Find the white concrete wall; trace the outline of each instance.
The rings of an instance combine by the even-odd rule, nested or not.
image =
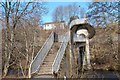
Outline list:
[[[61,29],[64,29],[64,23],[58,23],[57,25],[55,24],[47,24],[43,25],[43,29],[45,30],[49,30],[54,29],[57,27]],[[57,26],[58,25],[60,26]]]
[[[87,38],[88,36],[89,35],[87,30],[85,29],[81,29],[77,31],[76,33],[77,35],[84,34]]]
[[[44,30],[50,30],[55,28],[55,25],[53,24],[45,24],[43,27]]]

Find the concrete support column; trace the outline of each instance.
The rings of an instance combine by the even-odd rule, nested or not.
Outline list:
[[[91,69],[90,58],[89,45],[89,40],[90,39],[86,38],[86,44],[85,48],[86,52],[87,64],[87,68],[90,69]]]
[[[85,50],[83,56],[83,68],[81,69],[85,69],[85,67],[87,64],[87,60],[86,49],[86,43],[85,46]]]
[[[71,44],[72,46],[71,41],[72,43],[71,39],[72,39],[71,35],[71,31],[69,31],[70,40],[69,41],[69,79],[72,75],[72,71],[73,73],[72,68],[73,67],[72,64],[73,64],[72,61],[73,61],[72,58],[73,60],[72,56],[73,58],[72,53],[72,48]]]

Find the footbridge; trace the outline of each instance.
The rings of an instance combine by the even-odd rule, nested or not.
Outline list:
[[[47,40],[45,42],[40,50],[35,57],[31,64],[31,77],[38,78],[52,78],[54,77],[54,73],[57,73],[60,67],[60,64],[62,59],[65,52],[65,50],[68,44],[69,38],[69,33],[67,32],[63,35],[58,35],[58,38],[55,37],[55,35],[56,35],[53,31],[49,36]],[[58,39],[57,41],[54,39]]]
[[[89,39],[90,39],[95,35],[95,31],[93,27],[85,21],[87,20],[85,19],[76,19],[71,21],[68,32],[62,35],[58,35],[53,32],[51,33],[45,42],[42,47],[37,54],[34,59],[31,63],[31,77],[36,78],[52,78],[56,77],[55,75],[57,74],[60,68],[60,65],[66,50],[66,48],[68,45],[69,44],[70,49],[66,51],[69,51],[70,67],[71,71],[70,73],[72,77],[72,73],[71,73],[75,62],[81,67],[77,69],[81,69],[80,70],[87,68],[85,69],[89,69],[91,68],[90,61],[89,44]],[[77,57],[76,60],[73,60],[76,58],[74,58],[77,53]],[[77,49],[77,52],[75,52],[75,49]]]

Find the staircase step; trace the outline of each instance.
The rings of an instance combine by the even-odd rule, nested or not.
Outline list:
[[[49,63],[47,62],[52,63],[54,62],[52,61],[45,61],[44,59],[43,63]]]
[[[46,73],[47,74],[52,72],[52,70],[48,70],[46,71],[41,71],[38,73],[43,73],[41,74]]]
[[[50,74],[49,75],[53,73],[51,71],[50,73],[40,73],[37,75],[47,75]]]
[[[52,60],[50,59],[54,60],[55,56],[56,55],[52,56],[54,55],[50,56],[48,56],[44,59],[47,60],[45,59],[49,60],[47,59]]]
[[[45,78],[43,77],[49,74],[50,75],[51,74],[52,76],[52,65],[56,56],[57,52],[57,49],[59,48],[55,47],[59,45],[55,43],[54,43],[51,49],[44,60],[41,66],[40,67],[40,71],[39,69],[38,76],[40,77],[42,77]]]
[[[40,67],[52,67],[52,65],[45,64]]]
[[[35,78],[48,78],[49,79],[50,78],[54,78],[53,75],[47,74],[37,74],[39,75],[35,76]],[[54,79],[52,79],[52,80],[53,80]]]
[[[52,72],[52,69],[48,69],[44,70],[40,70],[39,73],[44,72]]]
[[[55,60],[53,59],[45,59],[44,62],[53,62]]]
[[[43,70],[47,71],[45,70],[51,70],[53,68],[51,67],[47,67],[42,66],[40,67],[40,71]]]
[[[41,67],[40,70],[45,70],[52,69],[52,67]]]
[[[52,74],[52,71],[41,71],[37,74]]]
[[[48,61],[44,61],[42,65],[48,64],[47,65],[53,64],[53,62]]]
[[[53,58],[57,55],[53,54],[51,54],[46,57],[47,58]]]

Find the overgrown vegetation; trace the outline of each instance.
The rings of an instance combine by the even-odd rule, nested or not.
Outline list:
[[[87,11],[87,16],[90,23],[95,26],[103,26],[103,27],[112,22],[118,22],[119,19],[118,18],[119,13],[118,15],[119,10],[118,7],[119,6],[119,2],[100,2],[92,0],[95,2],[90,3],[90,4]]]
[[[38,27],[24,27],[26,28],[21,27],[20,28],[16,28],[15,34],[14,45],[13,54],[11,54],[11,57],[9,63],[10,64],[8,70],[8,74],[7,72],[8,77],[11,75],[13,75],[13,77],[28,77],[28,69],[30,68],[30,64],[33,59],[40,49],[50,33],[50,31],[48,32],[49,31],[40,30],[40,28]],[[4,47],[6,42],[5,41],[4,36],[5,38],[5,28],[3,31],[3,38],[2,42],[3,40],[2,53],[6,52],[5,51],[5,47]],[[3,58],[2,59],[2,64],[3,62],[2,67],[3,69],[1,70],[4,70],[4,67],[6,59],[6,55],[4,54],[2,54]],[[35,34],[33,33],[36,32]]]
[[[5,78],[8,73],[10,69],[13,65],[17,67],[18,65],[21,69],[23,77],[30,76],[30,75],[26,73],[30,73],[30,70],[28,72],[26,71],[28,67],[30,68],[30,63],[33,59],[35,51],[35,37],[37,33],[35,30],[35,28],[31,31],[29,27],[38,27],[39,25],[39,23],[42,19],[42,17],[46,12],[47,11],[46,8],[42,2],[41,3],[35,2],[27,2],[23,3],[19,1],[14,2],[16,1],[5,0],[4,2],[0,2],[0,6],[2,10],[2,16],[0,16],[0,19],[3,23],[3,25],[2,25],[4,29],[3,32],[3,44],[2,51],[3,49],[2,56],[2,64],[3,62],[2,67],[3,65],[2,72],[3,72],[2,76]],[[24,64],[25,68],[25,71],[23,68],[22,64],[22,60],[25,60]],[[32,57],[31,58],[29,54],[30,48],[32,52],[31,53]],[[19,55],[17,54],[18,52],[19,54]],[[19,42],[22,41],[21,43]],[[30,31],[32,32],[29,32]],[[18,37],[19,36],[21,37]]]
[[[118,28],[119,28],[117,23],[112,23],[106,26],[108,27],[105,28],[101,27],[97,27],[95,28],[96,30],[96,34],[92,40],[90,40],[90,45],[91,61],[94,68],[95,69],[111,70],[120,70],[119,67],[120,67],[120,63],[119,60],[120,62],[119,54],[118,49],[119,51],[118,45],[119,47],[118,39],[119,41],[118,36],[119,35]]]

